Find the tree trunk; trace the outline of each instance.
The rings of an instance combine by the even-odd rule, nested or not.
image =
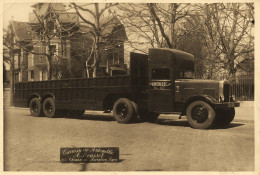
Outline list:
[[[51,50],[50,39],[48,39],[46,49],[47,64],[48,78],[48,80],[51,80],[52,78],[52,59]]]
[[[14,95],[14,82],[15,84],[14,79],[14,59],[13,52],[11,49],[10,53],[11,61],[11,66],[10,70],[11,68],[10,75],[11,73],[10,86],[10,104],[8,105],[12,106],[14,105],[13,103],[14,97],[13,99]]]
[[[14,48],[14,34],[12,28],[11,30],[10,43],[11,45],[10,50],[11,68],[10,66],[11,71],[10,72],[11,76],[10,83],[10,106],[12,106],[15,104],[13,103],[14,97],[14,82],[15,84],[14,79],[14,56],[13,52]]]
[[[94,66],[93,77],[97,77],[99,68],[100,56],[99,48],[97,45],[97,50],[95,52],[94,62]]]
[[[230,65],[229,66],[229,82],[232,84],[234,84],[236,80],[236,71],[234,67],[234,62],[231,61]]]

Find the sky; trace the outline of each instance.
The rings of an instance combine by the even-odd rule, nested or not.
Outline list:
[[[29,18],[29,13],[32,12],[32,8],[29,6],[31,6],[35,3],[3,3],[3,26],[4,28],[8,26],[9,21],[13,18],[14,21],[28,22]]]

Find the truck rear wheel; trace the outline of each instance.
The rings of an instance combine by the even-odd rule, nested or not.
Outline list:
[[[136,118],[136,113],[133,105],[131,101],[125,98],[119,98],[115,103],[113,107],[113,115],[115,119],[116,120],[120,123],[128,123],[132,121]]]
[[[224,127],[231,123],[233,120],[235,116],[235,109],[233,108],[229,108],[227,109],[221,109],[217,110],[217,115],[215,121],[215,125],[218,127]]]
[[[35,117],[38,117],[43,115],[42,109],[42,105],[40,99],[38,98],[35,98],[31,99],[31,100],[29,104],[29,107],[31,115]]]
[[[51,118],[55,117],[55,115],[57,111],[56,112],[56,107],[55,102],[53,98],[46,98],[43,103],[43,112],[46,117]]]
[[[186,110],[186,114],[188,122],[189,123],[191,127],[198,129],[205,129],[209,128],[213,125],[216,115],[216,113],[212,106],[207,103],[203,101],[195,101],[191,103],[190,103]]]

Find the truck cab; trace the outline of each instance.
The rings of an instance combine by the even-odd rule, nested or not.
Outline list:
[[[150,49],[148,57],[148,111],[156,113],[166,113],[179,112],[183,115],[186,115],[189,122],[193,127],[205,129],[217,123],[224,125],[226,125],[232,121],[235,115],[234,107],[238,107],[239,103],[234,101],[230,93],[230,86],[227,81],[208,80],[194,79],[194,56],[185,52],[173,49]]]

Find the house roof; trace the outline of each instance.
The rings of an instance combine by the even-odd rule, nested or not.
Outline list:
[[[125,29],[124,25],[115,17],[110,17],[112,16],[105,17],[103,16],[100,21],[101,27],[102,28],[103,28],[101,35],[105,38],[109,38],[114,37],[112,38],[117,39],[123,41],[124,41],[128,40]],[[92,28],[92,27],[87,26],[83,25],[80,25],[80,32],[87,33],[91,31],[94,32]]]
[[[12,25],[14,30],[14,32],[16,36],[20,41],[24,41],[31,40],[32,38],[32,31],[31,31],[29,26],[27,22],[24,22],[12,21]]]
[[[36,9],[40,15],[44,16],[48,11],[50,7],[51,8],[56,12],[61,13],[65,13],[66,11],[64,6],[63,3],[37,3],[35,4],[30,7],[36,8]]]
[[[57,15],[58,13],[58,19],[63,23],[67,23],[78,22],[79,20],[79,18],[76,13],[67,12],[63,4],[61,3],[39,3],[35,4],[31,7],[34,7],[39,15],[40,16],[42,17],[46,15],[50,9],[54,11]],[[39,23],[39,22],[36,15],[34,13],[30,13],[29,16],[29,22],[32,23]]]

